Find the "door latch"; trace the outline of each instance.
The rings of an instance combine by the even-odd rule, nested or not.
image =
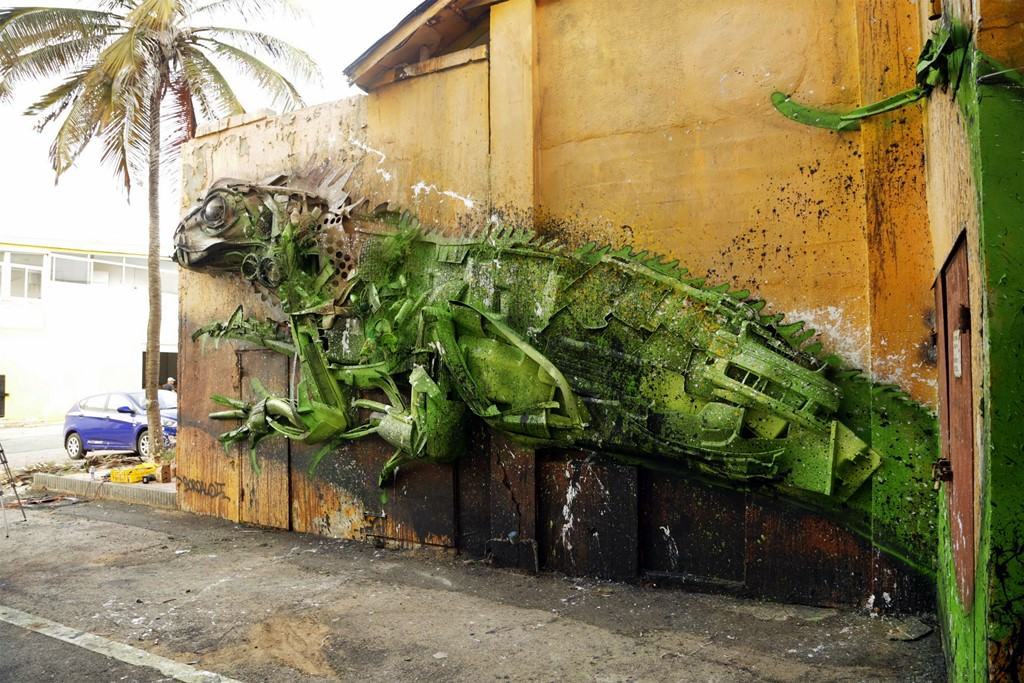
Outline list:
[[[953,480],[953,471],[951,461],[945,458],[941,458],[932,464],[932,475],[935,491],[940,488],[941,482],[945,481],[948,482]]]

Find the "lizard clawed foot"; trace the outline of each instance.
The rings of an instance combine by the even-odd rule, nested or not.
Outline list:
[[[301,439],[307,432],[293,404],[287,399],[271,396],[257,379],[252,379],[253,392],[262,397],[258,401],[248,402],[220,395],[211,396],[213,401],[230,408],[229,410],[214,412],[209,415],[211,419],[235,419],[243,421],[242,425],[217,437],[226,450],[235,444],[248,441],[250,461],[254,472],[259,473],[260,468],[256,455],[256,446],[263,439],[273,434],[278,433],[293,438]]]

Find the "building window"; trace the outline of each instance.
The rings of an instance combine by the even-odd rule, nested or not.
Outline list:
[[[43,264],[44,258],[42,254],[37,254],[17,252],[3,252],[0,261],[0,291],[6,291],[8,297],[19,299],[41,299]]]
[[[90,280],[90,264],[87,259],[77,256],[62,255],[55,252],[51,258],[52,264],[52,278],[54,281],[83,284],[88,284]]]
[[[124,281],[124,268],[123,258],[109,257],[102,257],[92,256],[92,283],[97,285],[118,286],[122,285]]]
[[[147,260],[144,258],[138,258],[126,257],[125,262],[126,266],[125,271],[125,284],[135,288],[146,288],[148,285],[148,275]]]
[[[0,299],[41,299],[44,280],[65,283],[129,288],[145,290],[148,286],[147,259],[103,254],[82,254],[66,251],[54,251],[49,254],[11,251],[0,251]],[[161,291],[168,294],[177,294],[178,284],[178,268],[176,264],[162,259],[160,266]]]

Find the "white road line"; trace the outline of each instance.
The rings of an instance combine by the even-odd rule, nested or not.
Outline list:
[[[198,669],[186,664],[180,663],[110,639],[66,626],[7,606],[0,605],[0,620],[18,627],[38,633],[129,664],[155,669],[164,675],[186,683],[242,683],[234,679],[214,673]]]

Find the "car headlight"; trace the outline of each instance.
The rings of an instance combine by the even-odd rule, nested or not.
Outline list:
[[[161,419],[161,426],[169,428],[176,428],[177,422],[174,420],[163,418],[165,419]]]

